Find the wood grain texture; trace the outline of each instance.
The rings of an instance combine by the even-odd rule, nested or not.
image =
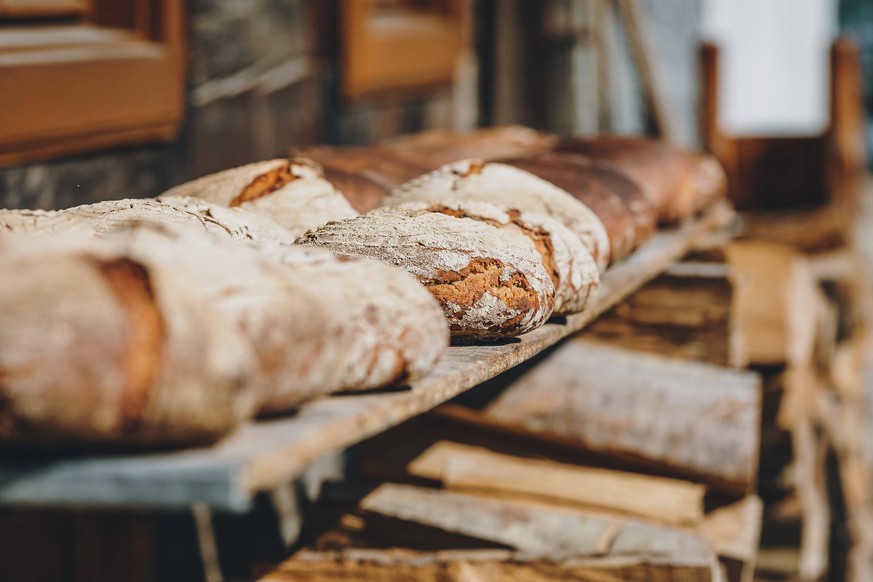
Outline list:
[[[495,499],[485,496],[394,484],[383,484],[361,500],[360,507],[366,511],[414,522],[510,547],[530,556],[561,560],[602,555],[628,555],[640,557],[706,556],[710,549],[701,538],[683,529],[666,527],[619,517],[593,516],[567,509],[527,503],[523,501]]]
[[[674,559],[645,559],[632,557],[579,559],[557,564],[547,560],[531,560],[514,552],[503,550],[450,550],[431,553],[396,550],[347,550],[335,552],[301,552],[261,578],[261,582],[326,582],[340,579],[349,582],[406,582],[413,580],[424,582],[467,582],[483,580],[499,580],[533,582],[563,581],[568,582],[709,582],[714,580],[710,562],[697,557],[678,557]]]
[[[720,263],[705,263],[683,262],[675,265],[588,326],[580,337],[601,341],[615,347],[620,347],[717,365],[744,368],[747,364],[743,334],[735,323],[731,308],[734,291],[728,276],[728,267]]]
[[[606,509],[674,525],[698,523],[703,519],[703,504],[704,486],[680,480],[636,474],[628,472],[594,468],[496,453],[484,448],[445,441],[441,441],[432,446],[409,464],[408,469],[412,475],[438,480],[448,489],[503,493],[536,500],[547,500],[571,505]]]
[[[184,508],[198,501],[228,511],[245,511],[251,506],[255,492],[270,490],[298,476],[317,459],[336,452],[425,411],[526,360],[578,330],[685,254],[703,236],[728,222],[733,214],[724,206],[716,206],[699,219],[672,230],[659,232],[632,256],[612,267],[604,277],[600,293],[584,312],[546,325],[513,341],[500,345],[451,347],[435,370],[404,391],[323,398],[303,407],[295,416],[249,423],[213,447],[133,456],[112,456],[20,461],[5,460],[0,466],[0,504],[35,504],[58,505],[79,504]]]
[[[711,480],[731,483],[745,492],[754,487],[757,473],[761,392],[760,381],[755,374],[645,354],[585,340],[574,340],[563,346],[518,379],[486,409],[485,414],[492,419],[531,430],[572,438],[585,448],[602,452],[627,454],[685,470]]]

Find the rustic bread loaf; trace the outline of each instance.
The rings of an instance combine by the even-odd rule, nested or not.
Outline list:
[[[0,439],[44,443],[185,444],[216,438],[253,413],[283,411],[315,396],[339,390],[359,390],[402,384],[429,372],[448,344],[449,334],[439,304],[411,275],[374,261],[338,259],[324,249],[270,246],[267,253],[178,229],[136,226],[94,240],[47,244],[39,235],[0,255],[0,266],[18,268],[14,284],[0,286],[0,419]],[[61,288],[57,281],[76,282]]]
[[[133,229],[120,235],[134,247],[152,253],[163,246],[166,254],[176,249],[176,255],[162,260],[179,262],[207,304],[222,316],[235,323],[255,354],[258,365],[249,383],[254,392],[258,412],[286,410],[316,396],[340,390],[358,390],[397,385],[419,377],[431,369],[448,344],[448,332],[438,304],[414,278],[401,271],[373,261],[340,261],[327,251],[297,246],[269,247],[267,253],[181,232],[156,234],[152,229]]]
[[[428,131],[398,137],[382,142],[379,147],[388,151],[397,157],[414,164],[426,170],[433,170],[450,163],[466,159],[474,158],[489,161],[503,158],[523,156],[552,149],[558,141],[554,135],[521,126],[504,126],[480,129],[467,133],[461,133],[442,131]]]
[[[377,208],[372,214],[403,214],[411,216],[428,212],[436,212],[460,218],[468,218],[495,226],[516,239],[515,243],[539,255],[555,287],[554,314],[566,314],[582,311],[599,286],[600,276],[597,264],[577,236],[555,219],[530,212],[523,212],[490,202],[471,200],[449,193],[437,200],[430,201],[412,200],[401,202],[394,206]]]
[[[554,286],[539,257],[527,249],[516,246],[516,241],[493,226],[464,218],[457,218],[437,213],[426,213],[414,216],[389,214],[369,215],[325,224],[301,237],[297,243],[323,247],[341,256],[361,256],[373,258],[398,266],[415,276],[438,300],[449,323],[453,338],[463,341],[511,337],[531,330],[545,322],[553,311]]]
[[[638,185],[629,176],[605,163],[571,153],[551,152],[528,157],[511,159],[503,162],[531,173],[557,186],[588,206],[603,222],[610,240],[611,262],[615,262],[628,255],[653,233],[657,225],[657,210]]]
[[[257,244],[290,244],[294,238],[290,233],[268,218],[239,208],[223,208],[198,199],[182,197],[174,197],[163,201],[148,199],[130,199],[101,202],[58,211],[0,210],[0,238],[12,236],[54,233],[69,237],[75,234],[91,236],[122,230],[136,224],[170,225],[217,236]]]
[[[140,256],[123,242],[102,239],[85,241],[35,236],[25,241],[9,239],[0,252],[0,271],[16,274],[6,278],[0,288],[0,434],[1,441],[58,446],[104,443],[133,445],[186,444],[211,441],[224,434],[252,412],[252,396],[240,388],[253,369],[252,354],[230,323],[216,315],[191,287],[189,277],[175,264]]]
[[[609,239],[603,223],[587,206],[556,186],[526,171],[504,164],[483,162],[475,160],[466,160],[447,165],[398,187],[381,205],[388,207],[413,199],[428,201],[437,200],[448,194],[471,200],[480,200],[494,203],[523,212],[548,216],[558,221],[575,234],[589,251],[602,271],[607,266],[610,256]]]
[[[574,152],[609,162],[628,174],[637,181],[659,210],[659,219],[663,222],[676,222],[691,215],[716,198],[723,195],[726,189],[726,177],[719,163],[710,156],[682,149],[662,141],[639,137],[621,136],[601,136],[593,139],[574,138],[563,141],[556,147],[560,151]]]
[[[363,213],[370,211],[394,188],[424,173],[430,169],[402,160],[383,148],[375,147],[344,147],[315,146],[296,150],[293,154],[314,160],[322,166],[325,179],[344,195],[356,211]]]
[[[289,231],[295,237],[312,228],[330,220],[337,220],[358,215],[343,195],[324,179],[320,166],[312,160],[298,159],[279,159],[251,164],[213,174],[178,186],[166,192],[158,198],[162,201],[181,196],[199,198],[219,206],[239,207],[270,218]]]

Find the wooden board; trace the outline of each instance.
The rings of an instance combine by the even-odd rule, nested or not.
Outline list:
[[[581,559],[559,564],[546,560],[531,560],[514,552],[503,550],[451,550],[429,553],[390,550],[362,550],[331,552],[301,552],[258,580],[262,582],[324,582],[338,580],[349,582],[406,582],[413,579],[422,582],[462,582],[496,580],[533,582],[593,580],[607,582],[670,582],[680,580],[684,582],[701,582],[715,580],[710,562],[697,556],[676,558],[672,560],[656,558],[648,559],[629,557],[600,557]]]
[[[514,381],[483,413],[492,420],[538,432],[566,437],[585,449],[640,458],[677,470],[691,478],[745,493],[753,489],[757,479],[761,390],[760,380],[756,374],[633,351],[583,339],[575,339],[552,353],[544,360]]]
[[[490,494],[504,494],[522,499],[542,500],[576,506],[609,510],[673,525],[685,525],[699,523],[703,518],[705,486],[675,479],[656,477],[628,472],[580,466],[496,453],[480,447],[442,441],[428,449],[408,466],[410,474],[440,481],[447,489],[480,491]]]
[[[385,484],[380,486],[362,500],[359,506],[365,511],[416,523],[506,546],[531,557],[541,557],[556,561],[597,556],[671,557],[710,556],[711,550],[703,539],[690,531],[607,515],[595,516],[558,507],[548,507],[541,504],[403,485]]]
[[[742,333],[731,317],[733,286],[729,280],[728,265],[721,263],[683,261],[674,265],[667,271],[596,320],[581,333],[580,337],[600,340],[614,347],[622,347],[677,358],[739,368],[744,368],[748,365]]]
[[[143,506],[162,508],[182,508],[201,502],[219,510],[246,511],[251,507],[255,493],[269,491],[301,475],[317,459],[335,453],[433,407],[526,360],[578,330],[680,258],[703,235],[728,223],[733,213],[725,206],[717,205],[696,220],[670,231],[659,232],[632,256],[611,268],[604,278],[600,293],[585,312],[552,322],[513,341],[494,345],[452,347],[432,373],[403,391],[336,396],[320,399],[303,407],[296,415],[249,423],[213,447],[161,453],[0,462],[0,504]]]

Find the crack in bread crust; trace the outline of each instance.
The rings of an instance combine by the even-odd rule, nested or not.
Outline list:
[[[519,315],[489,328],[494,334],[503,334],[514,331],[519,321],[539,308],[539,297],[524,275],[516,272],[507,280],[502,280],[505,267],[502,261],[495,259],[474,258],[466,267],[458,271],[440,271],[435,278],[422,282],[441,304],[461,307],[453,313],[447,312],[452,330],[456,332],[462,330],[456,322],[461,320],[472,307],[487,293],[500,300],[506,307]]]
[[[431,207],[429,211],[436,212],[457,218],[467,218],[488,224],[500,228],[513,224],[521,230],[531,241],[542,259],[543,264],[557,290],[561,277],[554,256],[554,246],[549,232],[543,229],[530,227],[521,219],[522,213],[516,209],[508,209],[507,214],[510,223],[502,223],[496,220],[485,218],[476,214],[467,212],[462,209],[441,205]]]
[[[160,367],[165,339],[165,328],[163,319],[156,303],[148,272],[143,266],[128,259],[121,259],[116,261],[99,263],[98,268],[125,314],[127,331],[127,342],[123,365],[125,381],[121,397],[122,431],[129,432],[136,428],[146,409],[150,393]]]
[[[321,166],[314,161],[303,158],[292,158],[283,164],[256,177],[229,203],[229,207],[238,207],[245,203],[264,197],[284,187],[294,181],[303,177],[295,168],[303,166],[316,169],[319,176],[324,175]]]

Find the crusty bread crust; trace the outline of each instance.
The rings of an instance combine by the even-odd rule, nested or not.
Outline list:
[[[390,214],[366,215],[351,219],[327,223],[300,238],[297,243],[324,247],[340,256],[369,257],[395,265],[414,275],[438,300],[449,323],[453,338],[463,341],[511,337],[531,330],[545,322],[553,310],[554,286],[539,258],[532,250],[517,246],[517,241],[493,226],[464,218],[455,218],[439,213],[425,213],[412,216]]]
[[[222,238],[248,242],[256,245],[273,244],[291,244],[294,238],[292,234],[270,219],[243,209],[221,207],[199,199],[183,197],[172,197],[164,200],[144,199],[130,199],[101,202],[58,211],[0,210],[0,239],[13,237],[56,234],[68,237],[90,238],[96,235],[104,235],[140,224],[183,228],[194,233],[207,233]]]
[[[575,234],[589,251],[602,271],[608,264],[610,256],[609,239],[603,223],[589,208],[558,187],[528,172],[501,163],[485,163],[475,160],[465,160],[444,166],[437,170],[405,184],[397,189],[383,201],[382,206],[394,206],[406,200],[437,200],[448,194],[471,200],[477,200],[500,204],[508,208],[548,216],[558,221]]]
[[[203,199],[218,206],[237,207],[268,217],[286,229],[295,237],[310,229],[330,220],[337,220],[357,215],[345,197],[323,177],[321,167],[312,160],[296,159],[278,159],[255,163],[227,170],[191,181],[171,189],[160,196],[161,200],[182,196]]]
[[[711,156],[680,148],[663,141],[634,136],[600,136],[596,138],[574,138],[563,141],[558,145],[557,150],[578,153],[611,163],[634,178],[640,185],[659,210],[659,221],[667,223],[678,222],[695,213],[716,198],[724,195],[726,188],[726,177],[719,163]]]
[[[390,207],[379,207],[372,214],[403,214],[412,216],[428,212],[436,212],[459,218],[468,218],[495,226],[514,239],[515,244],[522,248],[526,247],[539,256],[555,287],[554,313],[565,314],[582,311],[599,286],[600,278],[599,270],[590,253],[576,236],[559,222],[549,217],[530,212],[523,212],[494,203],[468,199],[448,193],[437,201],[409,200]]]

